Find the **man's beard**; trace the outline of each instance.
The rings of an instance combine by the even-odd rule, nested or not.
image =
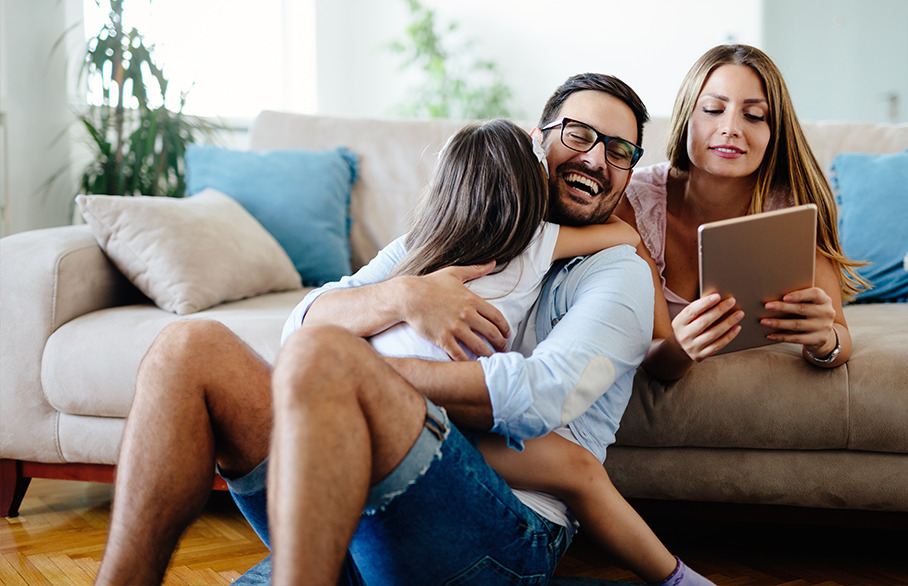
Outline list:
[[[549,221],[562,225],[579,226],[604,223],[610,216],[619,201],[621,193],[613,194],[613,186],[609,178],[603,173],[591,170],[582,165],[566,162],[559,166],[549,179],[550,206]],[[588,203],[572,205],[575,201],[569,193],[562,193],[561,188],[565,186],[562,176],[571,170],[583,173],[599,183],[602,189],[595,199]]]

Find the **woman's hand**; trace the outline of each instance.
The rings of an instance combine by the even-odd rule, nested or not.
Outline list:
[[[821,287],[811,287],[786,294],[781,301],[774,301],[764,304],[768,311],[780,312],[792,317],[767,318],[761,319],[761,325],[777,330],[767,336],[770,340],[801,344],[812,356],[821,357],[829,355],[836,347],[837,336],[833,328],[836,312],[832,298]]]
[[[699,362],[720,350],[736,337],[741,328],[738,324],[744,316],[744,312],[740,310],[728,314],[735,305],[735,299],[730,297],[723,300],[719,294],[712,293],[691,303],[680,312],[672,322],[673,333],[678,343],[691,360]]]

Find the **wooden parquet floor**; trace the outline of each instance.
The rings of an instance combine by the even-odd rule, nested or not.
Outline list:
[[[19,516],[0,520],[0,585],[49,585],[56,586],[92,584],[102,556],[108,528],[112,486],[98,483],[35,479],[31,483],[21,506]],[[218,492],[213,495],[202,516],[184,533],[169,567],[164,584],[176,586],[188,585],[199,586],[230,584],[269,553],[251,529],[225,492]]]
[[[775,523],[729,522],[712,519],[650,519],[651,524],[672,552],[721,586],[772,585],[908,585],[908,533],[904,528],[886,529]],[[91,585],[101,559],[109,521],[111,487],[105,484],[35,479],[32,483],[20,509],[20,517],[0,520],[0,585]],[[201,586],[229,584],[269,553],[241,516],[226,493],[215,493],[201,517],[186,531],[171,562],[164,584]],[[637,576],[614,564],[580,536],[562,561],[556,574],[638,582]]]
[[[851,515],[849,511],[805,515],[803,510],[768,507],[752,509],[742,506],[680,508],[683,514],[667,514],[664,506],[650,510],[635,502],[639,512],[647,521],[669,550],[698,572],[721,586],[777,585],[796,586],[818,585],[827,586],[908,585],[908,523],[905,515],[880,513]],[[635,575],[604,559],[602,554],[580,532],[555,574],[640,582]]]

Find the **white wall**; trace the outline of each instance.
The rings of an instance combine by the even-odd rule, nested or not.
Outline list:
[[[806,120],[849,120],[871,122],[908,122],[908,0],[766,0],[637,0],[633,2],[610,0],[423,0],[424,4],[435,9],[440,23],[458,22],[461,36],[474,42],[472,55],[490,58],[498,64],[514,94],[512,109],[516,118],[533,121],[552,90],[568,76],[585,70],[616,74],[635,88],[654,116],[669,116],[680,80],[693,62],[708,48],[728,41],[758,45],[774,59],[785,77],[800,117]],[[318,112],[373,116],[385,116],[410,85],[398,73],[398,59],[383,47],[403,32],[408,16],[403,0],[317,0]]]
[[[67,90],[74,85],[69,80],[71,72],[64,41],[61,49],[52,53],[52,48],[67,28],[81,12],[81,0],[0,0],[0,121],[2,125],[0,155],[0,236],[23,230],[64,224],[70,222],[73,182],[68,134],[72,124]],[[56,181],[51,180],[60,173]]]
[[[860,120],[870,122],[908,122],[908,3],[904,0],[807,0],[765,0],[765,19],[774,25],[766,27],[764,47],[781,69],[800,117],[813,120]]]
[[[676,90],[687,68],[708,48],[729,40],[759,45],[762,33],[762,0],[743,0],[717,3],[711,0],[637,0],[633,2],[610,0],[465,0],[456,2],[424,0],[425,5],[435,8],[440,24],[458,22],[461,37],[474,40],[473,55],[496,61],[513,92],[513,114],[520,119],[535,120],[552,91],[569,76],[586,70],[615,74],[635,88],[654,115],[669,115]],[[384,116],[409,86],[397,79],[398,59],[382,47],[404,32],[408,13],[402,0],[318,0],[318,111],[369,116]]]
[[[634,0],[422,0],[437,11],[440,23],[458,22],[461,39],[473,40],[472,54],[496,61],[513,93],[512,114],[523,121],[534,121],[552,90],[574,72],[597,71],[615,74],[636,89],[654,116],[669,116],[679,82],[691,64],[709,47],[730,41],[754,44],[765,49],[781,67],[802,119],[891,120],[885,95],[898,94],[900,106],[894,121],[908,122],[908,0]],[[187,67],[201,76],[190,94],[190,102],[208,95],[212,104],[228,104],[223,98],[245,91],[241,100],[230,100],[246,110],[221,112],[240,124],[265,107],[305,112],[377,117],[387,116],[414,81],[398,71],[398,57],[386,49],[388,43],[402,34],[409,15],[404,0],[219,0],[156,0],[151,6],[165,30],[176,31],[174,42],[170,66],[175,74]],[[84,152],[66,140],[54,142],[73,123],[67,96],[78,87],[72,69],[83,49],[79,42],[64,43],[64,50],[52,54],[51,49],[67,28],[80,20],[83,0],[0,0],[0,234],[68,223],[80,165],[69,161]],[[206,72],[219,70],[236,75],[228,84],[212,84],[203,78]],[[135,10],[146,5],[145,0],[130,0]],[[49,178],[62,170],[63,176],[48,187]],[[147,30],[153,43],[158,29]],[[229,146],[243,146],[241,136]],[[219,11],[205,16],[215,3]]]
[[[393,56],[385,46],[405,24],[406,6],[402,0],[316,0],[315,16],[316,20],[317,90],[316,111],[320,113],[366,116],[383,116],[388,114],[387,110],[403,93]]]

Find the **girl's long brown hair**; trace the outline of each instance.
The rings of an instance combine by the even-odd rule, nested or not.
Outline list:
[[[496,270],[500,270],[527,247],[541,222],[545,219],[548,205],[547,179],[542,166],[534,153],[530,136],[509,120],[496,119],[467,126],[456,133],[442,151],[437,169],[418,210],[416,218],[406,238],[407,253],[391,275],[423,275],[448,266],[484,264],[493,260],[497,261]]]
[[[709,76],[720,66],[729,64],[744,65],[755,71],[762,81],[769,105],[768,121],[771,131],[770,140],[761,165],[757,172],[757,179],[748,214],[763,212],[771,193],[777,190],[792,193],[795,205],[814,203],[818,209],[817,248],[837,266],[843,300],[850,300],[860,291],[870,286],[854,269],[864,263],[853,261],[844,255],[839,244],[837,232],[837,209],[831,188],[807,141],[796,115],[794,107],[781,73],[771,59],[762,51],[752,46],[734,44],[717,46],[707,52],[694,64],[683,81],[674,105],[667,151],[668,158],[674,168],[689,172],[690,162],[687,151],[687,129],[697,100]]]

